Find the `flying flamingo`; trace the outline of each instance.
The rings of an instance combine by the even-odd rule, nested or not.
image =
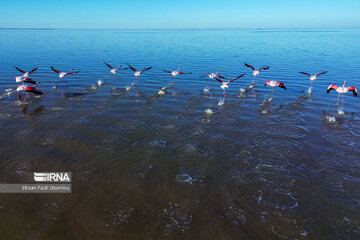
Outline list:
[[[51,65],[51,69],[55,72],[59,74],[59,78],[61,79],[66,76],[70,74],[78,73],[81,71],[76,71],[70,70],[70,72],[62,72],[58,70],[54,69]]]
[[[30,83],[35,85],[39,83],[35,81],[30,78],[25,77],[21,76],[17,76],[16,78],[15,76],[15,82],[17,83],[21,82]]]
[[[224,90],[224,100],[225,98],[225,89],[229,87],[228,85],[229,83],[238,79],[244,76],[246,74],[243,74],[233,79],[229,78],[227,82],[224,81],[216,77],[213,77],[223,85],[219,86]]]
[[[331,84],[327,89],[327,93],[328,93],[332,90],[334,90],[339,93],[337,100],[337,104],[336,105],[338,106],[340,94],[342,94],[342,106],[343,104],[343,95],[349,91],[353,92],[353,96],[356,97],[357,95],[357,89],[353,86],[349,87],[345,87],[346,82],[345,80],[342,87],[335,86],[337,85]]]
[[[299,72],[299,73],[304,74],[309,76],[311,78],[309,78],[311,82],[311,86],[312,88],[312,84],[315,79],[316,81],[317,76],[319,76],[319,75],[327,73],[329,71],[324,71],[326,72],[317,73],[319,74],[312,75],[308,73],[303,72]]]
[[[135,79],[138,84],[138,79],[137,79],[140,75],[142,73],[151,69],[153,67],[144,68],[143,70],[139,71],[138,71],[134,68],[128,64],[127,64],[132,71],[134,71],[134,74],[135,78],[132,85],[134,85],[135,81]]]
[[[259,74],[261,70],[266,70],[270,68],[268,67],[260,67],[260,68],[256,70],[253,66],[246,63],[243,64],[247,67],[250,67],[253,71],[253,80],[254,82],[254,78]]]
[[[116,79],[115,75],[117,72],[117,71],[121,70],[125,70],[129,68],[125,68],[121,69],[120,66],[121,68],[120,64],[119,67],[115,69],[116,68],[114,68],[110,65],[108,63],[104,62],[110,69],[110,74],[108,75],[107,79],[110,75],[111,74],[113,74],[114,79]]]
[[[36,87],[32,87],[25,85],[27,84],[21,84],[23,85],[19,85],[16,90],[18,93],[18,100],[19,100],[21,96],[21,92],[30,92],[37,95],[42,95],[43,93],[35,88]]]
[[[15,66],[14,66],[16,69],[22,73],[23,73],[23,77],[26,78],[37,70],[39,68],[35,68],[29,72],[26,72],[22,70]]]
[[[220,75],[219,76],[219,71],[218,69],[216,73],[209,73],[203,76],[202,75],[202,79],[204,77],[209,77],[209,85],[208,83],[207,88],[209,87],[211,80],[214,84],[214,81],[215,77],[222,79],[224,79],[226,78]]]
[[[272,99],[273,95],[273,91],[274,87],[278,87],[282,88],[286,90],[287,89],[284,84],[279,82],[277,80],[275,81],[266,81],[264,85],[264,86],[268,85],[270,86],[269,91],[270,97],[271,95],[270,99]]]
[[[181,67],[180,65],[179,68],[175,71],[169,71],[163,70],[164,72],[171,73],[172,77],[171,80],[171,84],[174,85],[175,85],[175,77],[180,74],[190,74],[193,72],[187,73],[181,72],[179,71]]]

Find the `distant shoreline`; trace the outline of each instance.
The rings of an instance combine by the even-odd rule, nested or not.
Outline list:
[[[130,29],[132,28],[126,29],[105,29],[97,28],[99,29],[75,28],[1,28],[0,26],[0,30],[109,30],[130,31],[190,31],[211,30],[233,30],[254,31],[308,31],[329,30],[359,30],[360,28],[197,28],[193,28],[165,29],[150,29],[152,28],[146,29]]]

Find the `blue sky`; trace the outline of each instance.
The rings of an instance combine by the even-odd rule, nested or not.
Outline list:
[[[178,29],[219,28],[244,28],[248,29],[261,28],[267,29],[296,28],[360,28],[360,1],[356,0],[261,0],[254,1],[232,0],[150,0],[135,0],[121,1],[65,0],[60,1],[38,0],[1,0],[0,5],[0,27],[51,28],[131,29]]]

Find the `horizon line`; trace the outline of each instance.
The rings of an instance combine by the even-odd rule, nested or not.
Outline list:
[[[360,29],[360,27],[344,27],[338,28],[340,27],[332,28],[298,28],[41,28],[33,27],[29,28],[23,27],[0,27],[0,30],[127,30],[134,31],[139,30],[137,31],[156,30],[174,31],[179,30],[254,30],[258,31],[281,30],[343,30],[348,29],[346,30],[355,29]]]

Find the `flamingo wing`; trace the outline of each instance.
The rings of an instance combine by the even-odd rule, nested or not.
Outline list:
[[[270,81],[265,81],[264,86],[271,84],[270,83]]]
[[[269,67],[262,67],[258,69],[260,70],[258,71],[265,70],[269,69]]]
[[[245,63],[243,64],[247,67],[253,68],[251,69],[254,70],[255,70],[253,66]]]
[[[33,93],[37,95],[42,95],[43,93],[35,88],[36,87],[28,87],[28,86],[24,88],[25,91]]]
[[[141,72],[141,73],[147,71],[151,69],[153,67],[147,67],[149,68],[144,68]]]
[[[330,87],[327,88],[327,92],[328,94],[331,90],[335,90],[339,87],[333,84],[332,84],[328,86]]]
[[[215,75],[220,78],[224,79],[226,78],[218,74]]]
[[[113,69],[113,67],[104,61],[105,64],[111,69]]]
[[[28,73],[31,74],[35,72],[38,68],[35,68]]]
[[[172,71],[170,71],[162,70],[167,73],[172,73]]]
[[[14,66],[17,70],[24,74],[26,73],[26,72],[18,68],[19,67]]]
[[[223,83],[225,82],[220,79],[215,77],[215,79],[221,83]]]
[[[207,74],[203,76],[201,76],[202,78],[210,76],[210,73]]]
[[[236,80],[244,76],[246,74],[243,74],[233,79],[229,80],[229,82],[235,81]]]
[[[299,73],[307,75],[311,77],[311,74],[310,74],[303,72],[299,72]]]
[[[181,72],[177,72],[180,74],[192,74],[192,72],[187,73]]]
[[[348,91],[352,91],[353,92],[353,96],[356,97],[357,95],[357,90],[353,85],[352,87],[348,87],[347,89]]]
[[[23,81],[23,82],[27,83],[36,84],[39,83],[35,81],[30,78],[24,78]]]
[[[277,84],[277,86],[286,90],[287,90],[287,89],[283,83],[277,82],[276,86]]]
[[[127,64],[132,71],[136,72],[136,69],[131,66],[128,64]]]
[[[52,65],[51,68],[54,72],[55,72],[59,74],[61,73],[61,71],[54,69]]]
[[[324,71],[326,72],[322,72],[315,75],[315,76],[319,76],[319,75],[327,73],[329,71]]]

